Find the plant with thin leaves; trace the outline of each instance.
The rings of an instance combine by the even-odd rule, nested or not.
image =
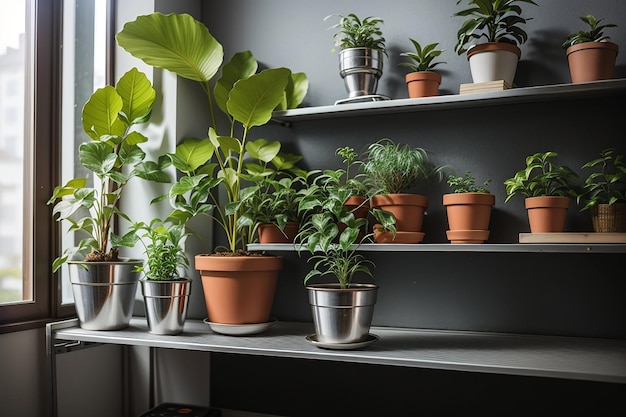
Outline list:
[[[346,16],[338,14],[329,15],[324,18],[325,21],[331,18],[340,18],[339,22],[329,28],[338,30],[333,37],[335,43],[341,50],[351,48],[365,47],[380,50],[386,54],[385,39],[382,35],[382,31],[379,26],[385,22],[379,17],[369,16],[361,19],[352,12]]]
[[[148,142],[148,138],[133,128],[149,121],[156,93],[146,76],[134,67],[121,77],[116,86],[106,86],[96,90],[82,108],[82,126],[89,140],[80,144],[78,153],[80,164],[93,173],[94,187],[89,186],[86,178],[73,178],[64,185],[55,188],[48,204],[54,204],[53,215],[58,215],[57,221],[67,221],[70,225],[68,232],[82,232],[83,236],[77,246],[66,249],[63,254],[55,259],[52,266],[54,272],[69,260],[75,260],[80,257],[87,261],[119,261],[119,247],[132,247],[137,240],[133,230],[121,237],[113,234],[112,229],[118,217],[130,221],[129,217],[118,208],[126,185],[135,177],[163,183],[171,182],[163,170],[170,164],[166,158],[160,158],[158,162],[144,161],[146,155],[140,145]]]
[[[582,169],[595,169],[585,179],[583,183],[581,192],[577,195],[577,203],[585,202],[579,211],[585,211],[598,204],[605,204],[626,203],[626,164],[624,161],[624,155],[616,154],[615,148],[608,148],[600,151],[600,157],[590,160],[582,166]]]
[[[210,125],[207,138],[185,138],[176,148],[176,152],[167,154],[175,168],[183,174],[167,196],[175,210],[169,220],[179,219],[183,222],[199,214],[211,216],[224,231],[226,240],[226,252],[244,253],[251,238],[250,228],[242,226],[240,220],[243,202],[240,193],[248,181],[257,182],[264,176],[246,169],[244,156],[268,163],[280,155],[281,142],[262,140],[249,141],[250,130],[270,121],[273,111],[297,107],[302,101],[308,89],[308,81],[304,73],[294,73],[286,68],[270,68],[258,72],[258,63],[250,51],[238,52],[224,64],[223,47],[210,33],[205,25],[187,14],[152,14],[137,17],[135,21],[128,22],[116,36],[119,45],[132,55],[157,68],[162,68],[199,83],[207,95]],[[216,109],[220,109],[228,121],[223,125],[218,127]],[[220,191],[226,194],[226,203],[219,200]],[[220,78],[213,80],[219,72]]]
[[[481,185],[476,184],[476,179],[472,175],[470,171],[466,171],[465,175],[461,176],[449,175],[447,181],[448,186],[452,189],[453,193],[491,193],[487,188],[492,180],[485,180]]]
[[[549,196],[562,196],[575,198],[577,194],[570,182],[578,179],[578,175],[570,168],[564,165],[559,165],[553,162],[558,155],[556,152],[548,151],[541,153],[536,153],[525,158],[526,167],[515,174],[515,176],[504,181],[507,195],[505,199],[505,203],[509,201],[513,196],[519,194],[526,197]]]
[[[412,147],[407,144],[395,143],[392,139],[384,138],[369,146],[366,155],[366,159],[363,164],[363,171],[367,176],[370,182],[370,195],[381,194],[393,194],[404,193],[410,190],[413,186],[434,180],[441,181],[444,173],[448,166],[444,165],[436,165],[432,163],[426,150],[419,147]]]
[[[414,72],[429,71],[433,71],[438,65],[445,64],[445,62],[432,62],[442,54],[443,50],[437,49],[439,43],[434,43],[428,44],[422,47],[419,42],[411,38],[409,38],[413,45],[416,52],[407,51],[399,54],[412,60],[409,62],[402,62],[397,65],[410,68]]]
[[[603,31],[607,28],[617,27],[617,25],[612,23],[600,24],[605,19],[597,19],[593,15],[589,14],[579,18],[590,27],[588,31],[583,30],[570,34],[562,44],[564,49],[577,44],[588,42],[600,42],[609,40],[609,36],[605,35]]]
[[[457,43],[454,50],[460,55],[468,50],[469,46],[474,42],[483,39],[487,42],[501,42],[516,45],[520,45],[526,42],[529,34],[520,26],[533,18],[522,18],[522,7],[517,3],[525,3],[537,5],[533,0],[468,0],[469,7],[455,13],[454,16],[468,17],[462,24],[457,33]],[[465,0],[456,0],[458,5]]]
[[[185,272],[189,266],[189,262],[184,250],[183,245],[185,238],[190,234],[186,232],[184,224],[175,224],[156,218],[147,223],[143,222],[137,222],[133,224],[132,229],[138,237],[145,249],[146,261],[145,266],[138,267],[134,270],[144,273],[147,280],[177,280],[185,276]]]

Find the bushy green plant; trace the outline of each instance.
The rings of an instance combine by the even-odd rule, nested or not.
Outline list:
[[[407,192],[413,186],[419,183],[434,180],[439,181],[443,180],[443,174],[447,166],[443,165],[437,166],[431,162],[428,153],[425,149],[397,143],[387,137],[370,145],[367,150],[366,159],[363,164],[363,171],[371,182],[369,195],[382,194],[394,194]]]
[[[422,47],[419,42],[411,38],[409,38],[413,45],[416,52],[407,51],[399,54],[412,60],[409,62],[402,62],[397,65],[410,68],[413,72],[426,71],[431,71],[439,65],[446,63],[444,62],[433,62],[435,58],[439,57],[444,50],[437,49],[439,43],[434,43],[428,44]]]
[[[351,147],[346,146],[336,149],[335,154],[342,158],[342,162],[345,168],[333,170],[324,170],[321,175],[317,177],[315,182],[325,187],[331,187],[340,188],[348,190],[350,196],[367,196],[366,176],[360,170],[362,163],[359,159],[359,154]]]
[[[325,21],[331,18],[340,18],[339,22],[329,28],[338,30],[334,35],[335,45],[342,49],[362,47],[366,47],[380,50],[386,54],[385,39],[382,35],[382,31],[378,25],[385,23],[380,17],[369,16],[361,19],[352,12],[346,16],[337,14],[329,15],[324,18]]]
[[[589,161],[582,166],[582,169],[594,168],[595,170],[586,177],[583,183],[582,189],[577,198],[578,204],[585,202],[579,211],[584,211],[598,204],[609,204],[622,203],[626,202],[626,165],[624,161],[624,155],[616,154],[614,148],[608,148],[600,151],[600,157]]]
[[[610,39],[603,32],[606,28],[617,27],[617,25],[612,23],[600,24],[604,19],[596,19],[593,15],[589,14],[579,18],[590,27],[588,31],[583,31],[583,30],[570,34],[563,43],[562,47],[566,49],[567,48],[574,45],[587,42],[600,42]]]
[[[564,165],[557,165],[553,161],[558,155],[556,152],[549,151],[542,153],[536,153],[525,158],[526,167],[515,174],[515,176],[504,181],[507,195],[504,202],[509,201],[514,195],[519,194],[526,197],[547,196],[563,196],[575,198],[577,194],[571,184],[571,181],[578,179],[578,175],[570,168]]]
[[[80,144],[78,154],[81,165],[93,173],[94,186],[89,186],[86,178],[73,178],[64,185],[55,188],[48,204],[54,204],[53,216],[58,215],[57,221],[67,221],[70,225],[68,232],[81,232],[83,237],[76,247],[69,248],[53,261],[53,272],[63,264],[79,255],[87,261],[117,261],[120,246],[132,247],[136,241],[136,237],[132,231],[121,237],[112,235],[112,227],[118,217],[130,221],[130,218],[118,208],[126,185],[135,177],[165,183],[171,180],[163,171],[169,162],[163,159],[158,162],[144,161],[146,155],[140,146],[148,142],[148,138],[133,128],[149,121],[156,93],[144,73],[132,68],[121,77],[116,86],[106,86],[95,91],[82,108],[82,126],[90,140]]]
[[[132,229],[137,235],[145,250],[146,262],[144,266],[135,269],[139,272],[143,272],[147,280],[175,280],[180,279],[181,275],[189,266],[189,261],[184,251],[183,244],[185,239],[188,234],[185,230],[185,224],[176,224],[165,222],[157,218],[148,223],[142,222],[137,222],[133,224]]]
[[[474,177],[472,176],[470,171],[466,171],[465,175],[461,176],[449,175],[447,181],[448,186],[452,189],[453,193],[468,193],[472,192],[483,193],[491,193],[487,188],[492,180],[485,180],[482,185],[477,185]]]
[[[286,68],[271,68],[258,72],[258,63],[250,51],[236,53],[224,64],[223,47],[210,33],[206,26],[189,15],[152,13],[125,24],[116,37],[119,45],[132,55],[155,67],[162,68],[199,83],[208,97],[210,125],[207,138],[186,138],[176,148],[175,152],[167,155],[173,164],[183,175],[171,189],[168,197],[175,210],[170,220],[179,219],[182,223],[199,214],[208,215],[223,229],[227,241],[226,252],[243,253],[252,237],[249,228],[241,225],[242,204],[241,191],[248,183],[261,181],[265,176],[245,169],[244,156],[268,163],[280,154],[280,143],[276,141],[248,141],[250,129],[269,123],[273,111],[297,107],[302,101],[308,89],[308,81],[304,73],[294,73]],[[217,109],[222,110],[228,123],[218,126]],[[219,200],[220,190],[226,197],[226,203]],[[214,76],[219,73],[221,77],[214,81]]]
[[[501,42],[520,45],[526,42],[528,38],[528,34],[521,26],[532,18],[522,18],[522,9],[519,3],[537,4],[531,0],[468,0],[468,8],[456,12],[454,16],[468,17],[462,24],[457,33],[457,43],[454,50],[460,55],[468,50],[472,42],[483,39],[487,42]],[[458,5],[465,0],[456,0]]]

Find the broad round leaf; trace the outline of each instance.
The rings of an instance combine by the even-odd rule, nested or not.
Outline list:
[[[155,91],[145,74],[137,70],[137,68],[132,68],[123,75],[118,82],[115,88],[123,101],[123,105],[122,112],[125,114],[129,124],[140,123],[146,122],[151,112],[156,95]]]
[[[119,119],[118,113],[123,109],[123,100],[117,92],[112,86],[106,86],[95,91],[83,107],[82,112],[82,122],[84,131],[94,140],[99,141],[101,136],[107,135],[116,136],[122,136],[125,132],[126,125]]]

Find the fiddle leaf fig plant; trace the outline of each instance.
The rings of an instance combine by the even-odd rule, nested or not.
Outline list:
[[[206,26],[189,15],[153,13],[137,17],[135,21],[128,22],[116,36],[118,44],[132,55],[155,67],[164,69],[199,83],[208,98],[208,114],[211,124],[206,138],[185,138],[177,147],[175,152],[168,155],[173,165],[183,174],[168,196],[175,210],[173,217],[187,218],[199,214],[211,215],[223,229],[226,239],[226,252],[244,252],[251,237],[248,229],[239,222],[242,208],[241,191],[246,181],[259,181],[264,177],[247,171],[244,162],[244,155],[269,163],[280,151],[280,142],[268,142],[263,146],[257,146],[249,140],[250,129],[267,124],[274,110],[283,110],[298,106],[306,95],[308,81],[304,73],[294,73],[286,68],[272,68],[257,72],[258,64],[250,51],[236,52],[228,62],[224,63],[223,47],[210,33]],[[219,108],[224,113],[226,122],[220,126],[216,112]],[[226,202],[221,202],[219,196],[221,190],[226,194]],[[219,72],[220,78],[213,79]]]
[[[171,182],[164,170],[169,164],[168,160],[161,158],[158,162],[144,161],[146,155],[140,146],[148,142],[148,138],[133,128],[149,121],[156,93],[146,75],[133,67],[121,77],[116,86],[106,86],[95,91],[82,109],[82,127],[90,140],[81,144],[78,153],[80,163],[93,174],[93,186],[88,182],[88,178],[73,178],[64,185],[55,188],[47,204],[54,204],[53,215],[58,216],[56,220],[70,223],[69,232],[82,232],[83,237],[76,247],[69,248],[53,261],[53,272],[63,264],[79,255],[87,261],[117,261],[120,246],[132,247],[137,239],[133,231],[121,236],[112,235],[112,228],[118,217],[130,221],[129,217],[118,208],[126,185],[135,177],[163,183]]]
[[[512,197],[518,194],[528,197],[547,196],[562,196],[575,198],[577,194],[571,184],[571,181],[578,179],[578,175],[570,168],[564,165],[559,165],[554,162],[554,158],[558,156],[557,152],[548,151],[541,153],[536,153],[526,157],[526,167],[515,174],[515,176],[504,181],[507,195],[505,199],[505,203],[509,201]]]
[[[457,32],[457,43],[454,50],[460,55],[467,51],[473,42],[480,40],[487,42],[501,42],[520,45],[526,42],[529,34],[521,27],[530,19],[522,17],[521,3],[537,5],[533,0],[468,0],[468,7],[455,13],[454,16],[467,17]],[[457,0],[458,5],[467,0]]]
[[[601,42],[609,39],[609,36],[606,36],[603,31],[607,28],[617,27],[617,25],[611,23],[601,24],[604,19],[597,19],[594,15],[588,14],[579,18],[590,27],[588,31],[582,30],[569,35],[561,46],[565,49],[571,46],[587,42]]]

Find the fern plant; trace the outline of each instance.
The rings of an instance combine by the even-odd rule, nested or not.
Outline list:
[[[487,188],[492,180],[485,180],[482,185],[477,185],[474,177],[472,176],[470,171],[466,171],[465,176],[460,176],[450,175],[447,180],[448,186],[452,189],[453,193],[468,193],[472,192],[483,193],[491,193]]]

